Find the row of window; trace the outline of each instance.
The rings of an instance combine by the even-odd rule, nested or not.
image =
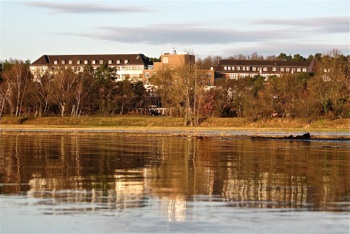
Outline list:
[[[115,68],[117,69],[115,70],[122,71],[131,71],[140,70],[142,71],[144,67],[145,66],[119,66]],[[73,69],[75,71],[83,71],[83,66],[74,66]],[[60,68],[55,67],[51,67],[51,70],[55,70]],[[44,71],[44,67],[42,67],[41,70]],[[67,68],[69,67],[64,67]]]
[[[88,65],[90,61],[88,60],[77,60],[76,59],[75,64],[79,65],[83,64]],[[99,64],[101,65],[104,64],[105,60],[91,60],[91,63],[92,65]],[[61,60],[61,64],[64,65],[66,64],[73,65],[73,60]],[[113,62],[115,62],[115,64],[121,64],[122,62],[122,60],[115,60],[117,61],[109,60],[106,62],[109,64],[113,64]],[[59,64],[59,60],[54,60],[54,65],[58,65]],[[128,64],[130,60],[126,59],[124,60],[124,64]]]
[[[273,67],[270,69],[267,68],[269,67],[262,67],[238,66],[224,66],[224,70],[226,70],[231,71],[229,70],[236,71],[250,71],[257,72],[255,71],[263,72],[267,72],[270,70],[273,72],[278,72],[278,71],[277,67]],[[307,68],[296,68],[284,67],[280,67],[279,70],[279,72],[307,72]]]
[[[238,78],[253,77],[254,77],[255,74],[242,74],[234,73],[230,73],[229,76],[230,79],[235,79],[237,80]],[[264,74],[260,75],[266,78],[270,77],[268,76],[273,74],[271,74]]]
[[[126,70],[144,70],[144,66],[121,66],[117,67],[117,70],[123,70],[121,71]]]

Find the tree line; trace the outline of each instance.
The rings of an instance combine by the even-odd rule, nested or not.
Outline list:
[[[143,113],[148,105],[157,103],[157,98],[149,95],[146,91],[142,82],[133,83],[128,80],[113,82],[116,75],[116,69],[103,64],[99,68],[95,70],[90,66],[85,66],[83,72],[77,73],[70,69],[59,69],[53,77],[49,72],[39,78],[34,78],[29,69],[30,64],[19,60],[11,60],[3,62],[0,81],[0,116],[4,114],[15,116],[28,115],[32,115],[36,117],[60,115],[60,116],[102,115],[125,114],[138,109],[139,113]]]
[[[199,67],[206,69],[210,69],[210,67],[216,66],[222,59],[237,60],[256,60],[277,61],[289,61],[302,62],[307,61],[311,62],[314,58],[317,61],[321,61],[322,57],[322,53],[317,53],[314,55],[310,55],[306,58],[299,54],[290,55],[284,54],[286,53],[281,53],[277,56],[273,55],[270,55],[265,57],[261,55],[260,55],[256,52],[255,52],[250,55],[248,55],[240,54],[223,58],[224,57],[218,56],[207,56],[206,58],[200,59],[202,58],[197,59],[196,63],[197,63]],[[334,53],[339,53],[339,52],[335,50],[330,53],[336,52]]]
[[[266,78],[259,75],[252,77],[241,78],[237,80],[225,79],[216,82],[215,88],[207,89],[209,76],[202,69],[215,66],[221,58],[209,56],[203,59],[197,59],[196,64],[183,66],[176,69],[164,69],[159,71],[150,80],[154,88],[151,92],[145,89],[143,82],[131,82],[127,80],[115,82],[116,74],[116,69],[105,64],[95,70],[90,66],[86,66],[82,72],[77,73],[70,69],[60,69],[54,76],[48,73],[35,80],[29,69],[30,61],[7,60],[2,63],[0,82],[0,116],[5,115],[18,116],[27,115],[39,117],[44,116],[64,116],[132,114],[144,115],[157,114],[152,108],[167,108],[170,115],[184,118],[184,125],[197,126],[202,119],[210,117],[243,117],[255,120],[260,118],[283,117],[315,118],[322,117],[334,117],[350,118],[350,56],[341,55],[336,49],[326,54],[317,54],[304,58],[297,54],[293,56],[282,53],[278,56],[270,56],[263,58],[256,53],[245,57],[238,55],[230,59],[268,59],[290,61],[306,61],[312,59],[317,60],[317,71],[313,73],[284,74],[280,76],[273,76]]]

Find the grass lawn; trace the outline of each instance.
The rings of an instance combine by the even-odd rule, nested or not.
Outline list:
[[[109,128],[154,128],[193,129],[264,129],[268,129],[291,130],[289,129],[308,131],[308,130],[331,131],[349,131],[350,125],[350,119],[315,119],[311,120],[305,119],[281,118],[263,119],[253,122],[244,118],[209,118],[202,121],[198,127],[184,127],[184,123],[183,118],[167,117],[161,116],[157,117],[149,116],[112,116],[108,117],[104,116],[61,117],[42,117],[38,118],[30,117],[13,117],[5,116],[0,119],[0,128],[8,128],[11,126],[15,126],[25,128],[50,128],[54,127],[59,128]]]

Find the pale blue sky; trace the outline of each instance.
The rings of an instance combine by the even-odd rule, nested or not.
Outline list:
[[[278,55],[282,52],[291,55],[298,53],[306,57],[310,54],[325,53],[337,48],[345,55],[349,55],[349,1],[331,0],[318,1],[314,0],[294,0],[290,1],[278,0],[253,0],[243,1],[235,0],[217,1],[179,0],[175,1],[161,0],[133,0],[85,1],[81,0],[73,1],[58,0],[34,1],[29,0],[15,1],[9,1],[1,0],[1,43],[0,60],[12,58],[34,61],[43,54],[96,54],[141,53],[151,57],[159,57],[161,53],[168,52],[174,47],[178,51],[192,51],[196,56],[205,57],[209,55],[226,57],[239,54],[251,54],[255,52],[261,55]]]

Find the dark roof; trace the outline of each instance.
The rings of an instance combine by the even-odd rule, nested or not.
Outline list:
[[[289,66],[294,67],[298,66],[303,67],[307,67],[309,66],[311,62],[291,61],[281,61],[261,60],[228,60],[224,59],[222,60],[221,60],[218,66],[226,66],[230,65],[229,66],[235,65],[233,66],[283,66],[287,67]]]
[[[128,60],[128,65],[151,65],[153,64],[151,60],[146,56],[143,54],[98,54],[92,55],[94,54],[91,54],[87,55],[44,55],[39,58],[30,65],[54,65],[54,61],[57,60],[59,63],[56,65],[61,65],[60,61],[64,60],[67,61],[72,60],[74,65],[76,61],[80,60],[82,61],[87,60],[91,61],[94,60],[98,60],[96,61],[102,60],[106,61],[111,60],[113,61],[113,65],[116,65],[116,60],[121,60],[122,62],[120,65],[124,64],[123,60]]]

